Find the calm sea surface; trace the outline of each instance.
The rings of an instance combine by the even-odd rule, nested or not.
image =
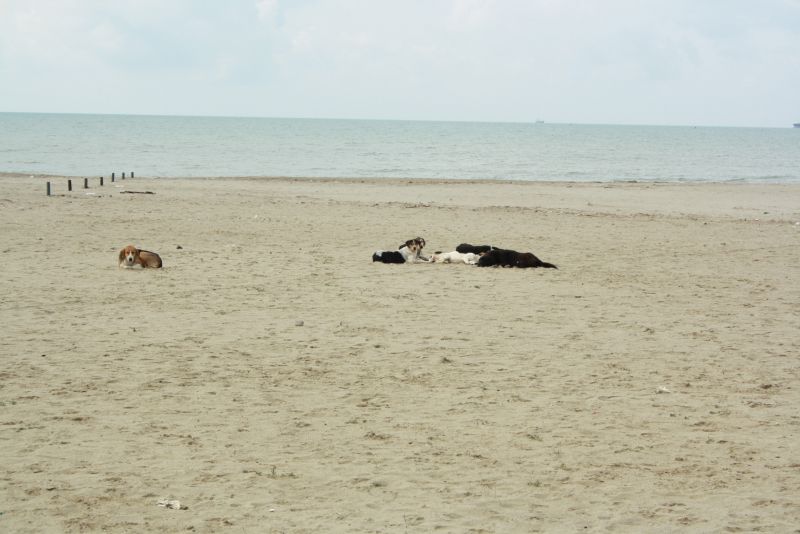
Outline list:
[[[483,179],[508,179],[534,181],[705,181],[800,182],[800,129],[785,129],[501,123],[143,116],[56,114],[0,113],[0,172],[14,172],[96,176],[131,170],[140,176],[175,177],[258,176]]]

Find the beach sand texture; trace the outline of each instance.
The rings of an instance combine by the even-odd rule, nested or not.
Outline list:
[[[800,185],[592,184],[258,179],[134,179],[66,192],[65,177],[0,176],[0,324],[0,532],[800,532]],[[371,263],[371,254],[417,236],[427,239],[427,254],[471,241],[533,252],[560,269],[485,269],[463,265]],[[160,253],[163,270],[119,270],[116,252],[128,243]],[[160,499],[179,499],[185,510],[159,507]],[[45,196],[45,180],[53,181],[54,197]]]

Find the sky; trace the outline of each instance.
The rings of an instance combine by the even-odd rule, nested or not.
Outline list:
[[[43,112],[521,122],[787,127],[800,120],[800,0],[18,0],[0,0],[0,112]]]

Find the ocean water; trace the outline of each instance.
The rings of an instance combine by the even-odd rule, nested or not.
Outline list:
[[[545,123],[502,123],[252,118],[0,113],[0,172],[94,176],[133,171],[139,176],[168,177],[284,176],[297,177],[414,178],[548,181],[685,181],[800,182],[800,129],[585,125]]]

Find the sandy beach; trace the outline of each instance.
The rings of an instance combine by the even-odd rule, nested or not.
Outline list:
[[[0,175],[0,355],[0,532],[800,532],[800,185],[617,183],[518,183],[405,180],[135,179],[82,188],[82,179],[67,193],[65,177]],[[530,251],[560,269],[510,269],[431,264],[373,264],[371,254],[417,236],[426,238],[428,253],[470,242]],[[117,251],[128,243],[160,253],[165,268],[145,271],[118,269]],[[182,510],[157,506],[161,499],[180,500]]]

